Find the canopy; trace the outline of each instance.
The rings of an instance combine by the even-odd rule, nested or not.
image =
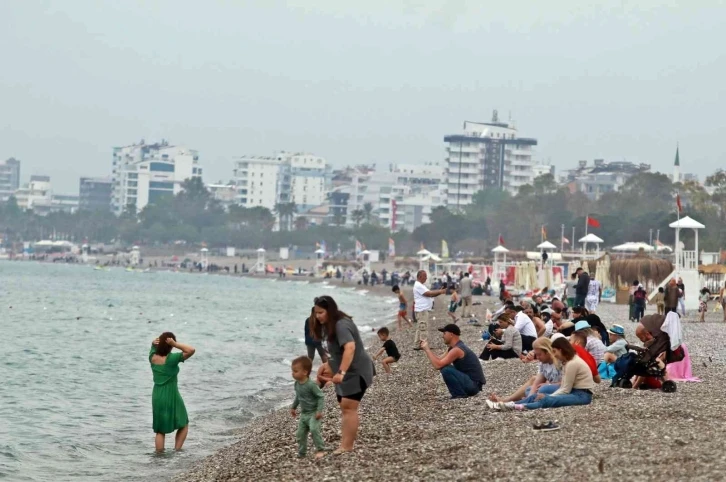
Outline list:
[[[263,248],[260,248],[256,251],[259,253],[263,253],[267,251]]]
[[[580,239],[579,240],[580,243],[595,243],[599,244],[604,242],[603,239],[602,239],[595,235],[591,233]]]
[[[509,251],[507,248],[501,245],[500,245],[491,250],[493,251],[491,252],[498,253],[508,253]]]
[[[702,224],[688,216],[686,216],[670,224],[669,227],[674,228],[681,228],[700,229],[704,229],[705,225]]]
[[[621,245],[616,246],[612,247],[612,251],[631,252],[638,252],[641,248],[646,252],[653,252],[655,248],[643,242],[628,242]]]
[[[419,256],[427,256],[432,255],[430,254],[432,253],[425,249],[423,249],[415,253]]]
[[[423,261],[433,260],[434,262],[438,262],[442,261],[442,258],[434,254],[432,254],[430,253],[429,255],[422,258]]]
[[[316,254],[325,254],[325,250],[321,249],[319,249],[314,252]]]
[[[538,245],[537,248],[540,249],[556,249],[556,246],[548,241],[544,241],[544,242]]]

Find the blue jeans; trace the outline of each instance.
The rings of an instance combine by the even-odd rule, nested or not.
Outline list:
[[[473,381],[469,376],[453,367],[452,365],[441,368],[440,372],[452,398],[463,398],[476,395],[481,391],[481,386]]]
[[[559,407],[590,404],[592,399],[592,394],[588,391],[577,389],[572,389],[571,393],[554,396],[548,395],[536,402],[524,404],[524,406],[527,410],[531,410],[543,408],[554,408]]]
[[[527,387],[525,391],[526,397],[521,400],[516,402],[518,404],[528,404],[536,401],[536,398],[538,394],[550,395],[560,388],[560,384],[545,384],[540,386],[538,392],[534,394],[530,394],[531,387]]]

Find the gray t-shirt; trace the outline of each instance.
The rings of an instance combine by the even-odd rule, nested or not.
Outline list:
[[[336,394],[343,397],[356,394],[361,392],[361,378],[365,383],[366,387],[370,387],[373,381],[373,377],[375,373],[374,365],[365,348],[356,325],[350,319],[344,318],[337,322],[336,327],[336,335],[333,340],[328,340],[328,348],[330,355],[329,364],[334,374],[339,371],[343,353],[343,346],[348,343],[355,342],[355,353],[352,362],[345,375],[342,383],[336,386]]]
[[[461,296],[464,297],[472,296],[472,285],[471,278],[466,276],[461,279],[460,283],[461,291]]]

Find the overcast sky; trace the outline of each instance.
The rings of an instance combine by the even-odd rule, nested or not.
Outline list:
[[[228,180],[232,173],[231,156],[246,154],[266,155],[278,149],[307,151],[327,157],[334,165],[441,162],[444,156],[443,136],[460,131],[464,120],[489,121],[494,108],[506,120],[510,112],[522,136],[538,138],[537,159],[552,162],[558,170],[572,167],[578,160],[600,158],[652,163],[654,169],[672,172],[676,143],[680,141],[682,170],[704,176],[726,164],[726,32],[725,1],[488,1],[400,0],[191,1],[1,0],[0,9],[0,158],[20,158],[24,183],[32,173],[51,175],[55,192],[77,192],[79,175],[111,175],[111,147],[164,138],[199,150],[207,181]]]

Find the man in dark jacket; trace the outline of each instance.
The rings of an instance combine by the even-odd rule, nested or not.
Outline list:
[[[587,272],[585,272],[582,268],[578,268],[576,272],[578,279],[575,289],[576,294],[574,306],[585,306],[585,299],[587,295],[590,281],[590,278]]]

